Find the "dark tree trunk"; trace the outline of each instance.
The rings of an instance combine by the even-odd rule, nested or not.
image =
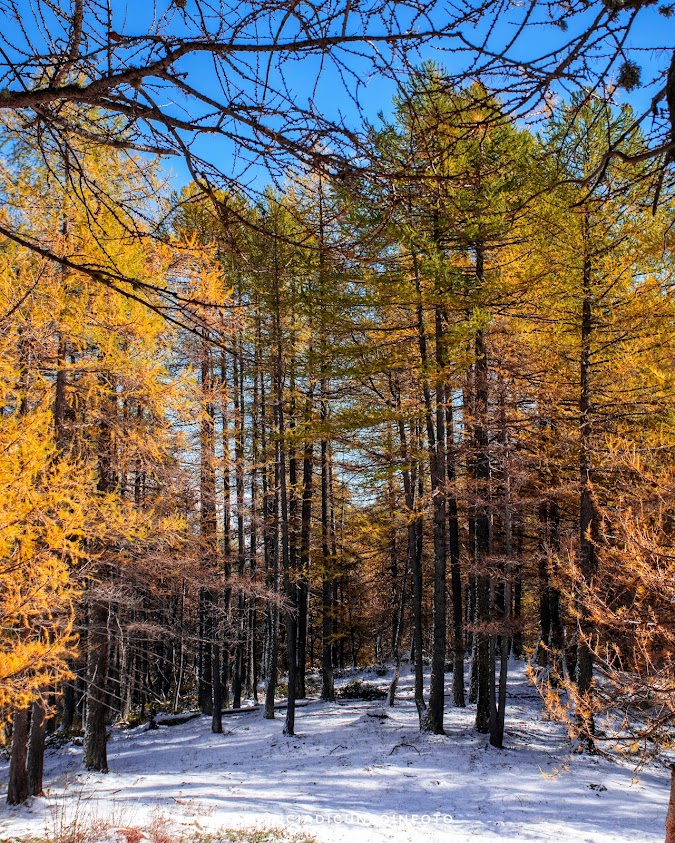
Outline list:
[[[511,482],[509,460],[509,440],[504,400],[502,394],[501,405],[501,435],[503,450],[503,458],[502,478],[503,484],[504,558],[504,573],[502,615],[502,627],[500,645],[500,660],[498,698],[490,729],[490,744],[502,749],[505,723],[507,676],[508,669],[510,622],[512,595],[512,572],[511,559],[513,551],[511,488]]]
[[[66,681],[63,685],[60,729],[67,732],[72,729],[74,721],[76,706],[75,687],[76,679]]]
[[[300,559],[297,592],[298,614],[297,657],[298,670],[297,675],[297,697],[304,700],[306,694],[306,671],[307,649],[308,611],[311,536],[311,528],[313,493],[313,443],[309,440],[305,443],[303,459],[300,544]],[[307,402],[311,408],[311,395]],[[306,415],[309,419],[309,408]]]
[[[15,709],[13,721],[12,745],[10,759],[7,803],[11,805],[17,805],[27,801],[29,794],[29,788],[26,764],[28,748],[30,708]]]
[[[216,485],[215,458],[215,429],[214,378],[211,360],[211,350],[205,340],[202,349],[201,374],[202,398],[204,405],[200,434],[200,535],[206,576],[210,579],[216,577],[218,568]],[[202,589],[200,596],[200,611],[203,615],[204,658],[201,691],[203,711],[212,715],[212,731],[222,732],[221,714],[222,698],[218,606],[217,592],[212,584],[207,588]]]
[[[219,641],[220,637],[219,625],[216,619],[214,625],[216,632],[213,648],[213,707],[211,731],[218,734],[222,733],[223,729],[222,724],[222,710],[223,706],[221,676],[220,663],[220,657],[221,649]],[[218,605],[214,594],[213,599],[214,608]]]
[[[235,468],[237,543],[237,569],[240,579],[244,577],[246,562],[245,533],[244,534],[245,481],[244,448],[245,444],[243,386],[243,358],[241,350],[241,339],[240,337],[234,355],[233,378],[235,439]],[[241,588],[237,596],[236,639],[232,679],[233,708],[241,707],[241,699],[243,679],[245,643],[245,598]]]
[[[256,335],[255,356],[253,382],[252,430],[251,436],[252,446],[252,458],[250,475],[251,495],[250,542],[250,575],[252,582],[256,581],[258,562],[259,487],[258,472],[258,466],[260,457],[259,448],[259,393],[257,372],[259,365],[259,352],[260,344],[258,335]],[[250,693],[255,703],[258,704],[258,657],[257,616],[256,597],[251,596],[249,606],[248,626],[250,639],[249,646],[249,653]]]
[[[278,493],[279,485],[279,468],[278,459],[274,459],[274,492],[269,492],[269,482],[264,478],[264,483],[266,503],[266,540],[269,571],[269,583],[272,591],[275,595],[279,593],[279,497]],[[269,650],[268,681],[265,700],[265,719],[274,719],[274,704],[278,673],[279,639],[279,611],[276,603],[272,603],[268,614]],[[263,420],[265,416],[265,392],[261,382],[261,408]],[[263,424],[263,451],[265,451],[265,428]],[[268,474],[266,467],[264,477]]]
[[[463,617],[463,592],[461,572],[458,508],[456,495],[454,491],[447,496],[449,553],[451,570],[451,587],[453,618],[453,704],[458,707],[465,707],[464,658],[465,649]],[[456,469],[454,439],[454,425],[452,405],[452,397],[446,395],[447,472],[448,483],[453,484],[456,479]]]
[[[329,701],[334,701],[333,646],[333,584],[332,580],[333,566],[330,550],[330,489],[329,466],[328,441],[322,438],[321,443],[321,524],[322,546],[322,683],[321,699]],[[322,422],[326,419],[325,399],[326,385],[322,380]]]
[[[439,372],[436,382],[436,412],[434,412],[428,374],[430,361],[428,351],[422,297],[422,290],[417,257],[413,252],[417,299],[416,306],[418,345],[422,370],[422,388],[424,400],[426,429],[430,468],[431,493],[433,502],[433,532],[434,566],[431,676],[429,705],[421,721],[420,729],[437,734],[443,733],[445,665],[445,643],[446,621],[445,612],[446,540],[445,471],[445,417],[443,380]],[[442,329],[440,311],[436,308],[436,333],[437,355],[442,361]]]
[[[487,422],[488,404],[488,364],[482,329],[475,334],[475,379],[474,468],[477,500],[475,522],[476,609],[478,629],[476,636],[477,699],[476,731],[488,733],[490,729],[490,707],[491,687],[494,681],[493,666],[490,649],[490,638],[488,627],[491,619],[490,606],[490,577],[487,569],[490,552],[490,524],[488,490],[490,475]],[[482,253],[477,249],[478,275],[482,278]]]
[[[199,591],[198,609],[199,621],[199,651],[198,655],[199,663],[198,703],[201,712],[208,715],[212,715],[213,693],[212,634],[212,616],[210,612],[210,605],[208,589],[202,587]]]
[[[84,739],[83,762],[86,769],[104,772],[108,771],[106,743],[107,739],[108,693],[109,618],[110,604],[105,600],[100,585],[94,585],[90,600],[88,627],[86,693],[86,722]],[[106,406],[99,424],[98,457],[98,490],[103,493],[110,493],[116,487],[116,478],[113,463],[113,452],[111,424],[117,413],[116,386],[112,378],[104,373],[101,381],[107,391]]]
[[[411,435],[413,456],[410,451],[406,434],[405,422],[400,418],[398,425],[402,462],[402,473],[408,520],[407,531],[407,567],[411,578],[412,592],[412,650],[415,679],[415,688],[414,695],[419,721],[421,726],[426,708],[424,697],[423,659],[422,656],[423,638],[422,596],[423,592],[422,547],[423,524],[421,512],[417,512],[417,501],[423,494],[421,487],[417,498],[417,486],[422,480],[416,453],[419,448],[419,436]],[[397,389],[395,397],[400,409],[400,397]]]
[[[591,261],[588,251],[588,216],[584,216],[583,229],[585,251],[583,271],[583,292],[581,322],[581,341],[579,422],[580,438],[579,470],[580,490],[579,541],[578,561],[584,590],[592,588],[596,567],[595,537],[596,525],[595,507],[592,489],[592,439],[591,340],[593,329],[592,300],[592,272]],[[577,719],[583,745],[590,752],[594,751],[594,726],[592,688],[593,672],[593,654],[590,642],[593,633],[592,624],[585,607],[582,594],[579,601],[580,629],[580,638],[577,649],[577,678],[578,702]]]
[[[426,728],[434,734],[443,734],[445,690],[446,638],[446,569],[447,565],[446,530],[446,465],[445,396],[444,375],[445,359],[442,310],[436,306],[435,313],[436,364],[439,373],[436,380],[435,411],[435,435],[429,439],[431,467],[431,481],[433,504],[433,525],[434,567],[431,670],[429,700],[425,723]],[[432,427],[428,420],[428,430]],[[429,418],[429,406],[427,412]]]
[[[513,599],[513,630],[512,651],[515,659],[521,659],[523,655],[522,616],[522,594],[523,590],[522,569],[522,561],[524,542],[524,528],[522,515],[519,515],[514,521],[514,537],[516,549],[517,561],[514,574]]]
[[[223,512],[222,520],[223,528],[223,571],[225,579],[223,614],[224,624],[227,629],[231,628],[232,618],[232,589],[230,585],[232,550],[231,522],[232,518],[231,491],[230,409],[227,388],[227,357],[223,350],[220,361],[221,397],[221,434],[223,454],[222,464]],[[220,653],[221,669],[220,679],[222,703],[223,707],[230,707],[230,679],[231,665],[230,652],[227,645],[223,645]],[[254,411],[254,427],[256,422],[256,416]],[[256,356],[258,344],[256,342]],[[255,327],[259,332],[259,326]]]
[[[107,702],[107,676],[109,640],[108,631],[108,605],[98,597],[93,597],[89,617],[87,667],[87,703],[83,761],[85,769],[103,772],[108,772],[106,743],[107,739],[106,726],[108,709]]]
[[[406,597],[406,585],[409,571],[405,570],[401,579],[399,602],[396,618],[396,625],[393,645],[395,666],[394,673],[389,690],[388,703],[390,707],[394,707],[397,687],[400,676],[401,658],[401,642],[404,622]]]
[[[543,501],[539,506],[538,516],[540,533],[539,548],[538,578],[539,594],[539,615],[540,641],[537,650],[537,663],[544,668],[549,662],[551,627],[551,615],[550,584],[548,560],[548,501]]]
[[[27,773],[28,787],[30,795],[37,796],[43,795],[43,777],[45,744],[47,719],[45,706],[41,699],[36,699],[32,706],[27,762]]]

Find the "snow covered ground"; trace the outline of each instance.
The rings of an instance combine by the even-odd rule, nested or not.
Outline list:
[[[0,807],[0,841],[19,835],[41,835],[69,815],[114,816],[118,825],[145,825],[158,810],[176,822],[202,830],[255,826],[304,830],[325,843],[447,843],[502,840],[633,843],[662,840],[670,776],[666,766],[644,770],[634,782],[631,765],[571,754],[563,728],[545,719],[537,694],[524,678],[522,664],[513,663],[509,688],[505,750],[495,750],[473,730],[474,707],[460,710],[447,706],[446,736],[420,735],[412,695],[412,678],[405,669],[396,708],[389,709],[384,702],[342,701],[331,705],[314,700],[296,712],[296,738],[282,736],[283,712],[273,721],[264,720],[262,710],[224,716],[224,735],[211,734],[209,717],[155,730],[114,730],[108,749],[110,774],[88,774],[82,770],[80,746],[49,750],[45,764],[46,797],[19,808]],[[7,761],[0,766],[0,787],[6,793]],[[368,675],[363,678],[386,687],[389,678]]]

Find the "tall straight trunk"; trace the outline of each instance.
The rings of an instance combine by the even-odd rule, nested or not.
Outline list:
[[[86,707],[86,721],[84,743],[83,762],[86,769],[107,772],[106,725],[108,711],[107,696],[109,636],[108,626],[109,606],[95,586],[90,601],[87,650]],[[115,384],[109,376],[104,375],[102,380],[109,393],[99,425],[98,452],[98,490],[103,493],[110,493],[115,485],[112,457],[111,423],[117,411]]]
[[[221,675],[220,665],[221,661],[220,655],[221,651],[220,640],[221,635],[220,624],[217,617],[214,617],[213,624],[214,632],[213,655],[214,668],[212,676],[213,692],[213,706],[211,730],[214,733],[219,734],[223,732],[222,721],[222,709],[223,705]],[[214,609],[214,615],[218,610],[218,604],[217,593],[213,593],[211,597],[211,604]]]
[[[390,657],[395,660],[397,651],[398,612],[400,588],[399,577],[399,558],[398,525],[396,521],[397,504],[392,474],[387,479],[387,492],[389,529],[390,585],[391,638],[390,645]],[[388,453],[392,453],[391,435],[389,431],[386,447]],[[402,582],[406,580],[404,576]]]
[[[502,614],[502,628],[500,646],[500,661],[498,699],[494,713],[491,719],[490,744],[502,749],[505,723],[507,678],[509,650],[510,620],[512,596],[512,587],[511,583],[512,573],[513,536],[511,494],[511,481],[509,461],[509,441],[504,398],[502,394],[501,407],[501,435],[503,451],[503,479],[504,493],[503,508],[504,530],[504,594]]]
[[[321,493],[321,552],[322,556],[321,577],[321,588],[322,620],[321,624],[322,668],[322,680],[321,699],[333,702],[335,698],[333,664],[333,594],[332,581],[334,561],[331,557],[330,546],[330,485],[329,442],[325,435],[328,421],[329,383],[328,371],[327,322],[328,316],[325,310],[325,291],[324,212],[323,180],[319,175],[318,186],[318,215],[320,248],[319,253],[319,293],[321,301],[320,328],[320,416],[322,435],[320,447]]]
[[[28,748],[27,767],[28,788],[30,795],[39,796],[43,794],[43,776],[47,717],[45,707],[42,700],[38,698],[32,703],[31,724]],[[54,435],[57,453],[60,458],[66,448],[66,437],[65,424],[67,404],[66,399],[66,369],[67,345],[65,339],[60,334],[58,344],[53,416]],[[69,725],[65,728],[70,728],[74,714],[74,693],[69,695],[67,690],[74,690],[71,682],[67,682],[64,691],[64,718]],[[63,229],[64,238],[67,234],[67,220],[64,214]],[[73,707],[67,708],[72,699]]]
[[[87,677],[87,704],[83,759],[85,769],[103,772],[108,772],[106,740],[107,700],[107,675],[109,642],[108,633],[108,605],[95,595],[91,601],[88,630]]]
[[[251,434],[252,450],[252,458],[250,475],[251,493],[250,558],[250,575],[252,582],[256,581],[258,562],[259,491],[258,462],[260,457],[259,448],[259,392],[257,371],[259,366],[259,343],[256,339],[254,356],[252,426]],[[257,612],[255,595],[250,597],[248,625],[250,638],[249,647],[249,656],[250,692],[254,701],[258,703],[258,654],[256,630],[257,622]]]
[[[270,628],[268,680],[265,699],[265,719],[274,719],[274,705],[278,675],[279,641],[279,611],[276,601],[272,605],[269,618]],[[275,536],[272,548],[272,590],[276,596],[279,592],[279,543]],[[276,533],[278,536],[278,496],[275,492],[273,499],[275,510],[274,524]]]
[[[424,628],[423,605],[423,567],[424,545],[424,523],[421,509],[415,521],[415,552],[413,582],[415,613],[415,661],[414,665],[415,673],[415,701],[418,714],[420,729],[422,729],[426,712],[426,703],[424,699],[424,672],[423,634]],[[423,501],[425,496],[425,476],[419,464],[417,474],[417,496],[419,502]],[[418,450],[422,447],[422,433],[418,426],[416,436]]]
[[[243,356],[241,348],[241,337],[239,337],[234,355],[233,379],[235,436],[235,467],[237,542],[237,570],[240,582],[245,574],[246,558],[244,523],[245,492],[244,483],[244,447],[245,443],[243,389]],[[241,697],[243,677],[245,638],[245,600],[243,591],[240,586],[237,597],[236,641],[232,681],[233,706],[238,709],[241,705]]]
[[[27,761],[27,775],[29,794],[33,796],[43,796],[43,780],[44,760],[47,720],[45,703],[39,698],[34,701],[32,706]]]
[[[522,612],[523,592],[523,579],[522,575],[524,543],[524,521],[521,507],[514,510],[513,521],[513,531],[516,561],[513,565],[513,607],[512,624],[513,628],[512,643],[512,650],[514,658],[519,659],[523,656]]]
[[[451,589],[453,616],[453,704],[457,707],[465,707],[464,658],[465,649],[463,615],[463,592],[461,570],[458,507],[455,489],[447,495],[448,537],[451,577]],[[456,480],[456,450],[454,444],[454,426],[452,396],[448,394],[446,398],[447,478],[448,484],[454,484]]]
[[[221,413],[222,471],[223,509],[222,515],[223,537],[223,571],[225,582],[223,601],[223,616],[225,628],[230,630],[232,621],[232,589],[230,585],[232,550],[232,541],[231,526],[232,516],[231,485],[230,407],[229,403],[227,357],[225,351],[221,351],[220,363]],[[230,649],[224,642],[220,653],[221,669],[220,682],[223,707],[228,707],[230,702]]]
[[[558,504],[549,498],[541,502],[538,509],[539,525],[539,606],[540,640],[537,652],[538,665],[544,667],[550,664],[556,671],[562,671],[562,662],[564,646],[564,634],[561,613],[560,591],[551,579],[552,572],[551,567],[552,561],[560,549],[560,513]]]
[[[287,604],[285,612],[286,628],[286,644],[288,675],[288,689],[286,715],[283,731],[285,735],[294,736],[296,681],[296,647],[297,631],[295,573],[291,568],[289,489],[288,490],[286,426],[284,399],[283,339],[282,335],[279,266],[277,260],[277,242],[275,238],[274,245],[274,277],[275,357],[273,370],[275,397],[274,415],[276,424],[276,472],[278,480],[281,535],[281,550],[284,591]]]
[[[212,715],[212,679],[213,675],[212,652],[212,616],[210,612],[210,600],[208,588],[200,588],[198,598],[198,624],[199,632],[198,665],[199,672],[198,683],[198,705],[201,712],[208,715]]]
[[[428,452],[429,456],[433,522],[434,565],[431,678],[429,704],[420,724],[422,730],[438,734],[443,733],[445,652],[446,619],[445,614],[446,540],[445,471],[445,401],[443,377],[439,370],[436,379],[436,413],[434,411],[428,374],[430,363],[424,317],[421,282],[417,254],[412,253],[417,297],[416,306],[418,348],[420,356]],[[443,361],[441,316],[436,308],[436,321],[437,367]]]
[[[340,561],[341,557],[338,553],[338,526],[337,510],[333,468],[334,468],[332,445],[329,445],[329,486],[331,558],[333,562],[332,614],[333,666],[342,669],[344,668],[344,638],[341,634],[341,625],[343,613],[343,604],[344,592],[343,588],[344,578],[343,573],[340,569]],[[342,536],[344,509],[344,499],[341,508],[340,527]]]
[[[539,606],[540,640],[537,652],[537,659],[540,666],[544,667],[550,664],[556,671],[562,673],[564,660],[564,635],[561,614],[560,591],[552,580],[553,572],[552,564],[560,548],[560,511],[558,503],[553,497],[557,483],[555,464],[547,463],[542,474],[542,498],[538,509],[539,531]],[[541,407],[539,424],[542,441],[542,448],[545,453],[548,442],[549,432],[555,429],[554,422],[545,405]]]
[[[176,655],[177,661],[175,676],[175,687],[173,703],[173,711],[177,713],[181,694],[184,670],[185,654],[185,644],[184,640],[185,632],[185,602],[187,586],[186,580],[183,577],[181,585],[181,592],[177,610],[176,627],[179,632]]]
[[[210,349],[206,337],[202,347],[201,375],[202,397],[204,404],[200,432],[200,535],[206,575],[209,579],[216,577],[218,568],[215,450],[215,412],[213,391],[214,383]],[[220,649],[218,638],[220,626],[218,615],[219,600],[215,587],[202,588],[202,610],[204,614],[204,707],[212,716],[212,731],[217,733],[222,731],[221,711],[222,707]]]
[[[324,437],[320,444],[321,476],[321,519],[322,563],[322,683],[321,699],[330,701],[334,701],[333,654],[333,602],[332,573],[333,563],[330,550],[330,495],[328,442]],[[326,417],[326,403],[323,397],[325,393],[325,378],[322,382],[322,405],[321,414],[323,423]]]
[[[553,653],[553,665],[558,674],[562,675],[564,668],[564,659],[565,639],[563,622],[560,590],[554,580],[550,585],[551,646]],[[551,500],[549,504],[549,541],[553,563],[561,550],[560,535],[560,508],[557,501]],[[555,579],[556,573],[554,566],[551,573]]]
[[[490,732],[491,688],[494,682],[493,665],[490,652],[490,636],[488,627],[491,619],[490,606],[490,577],[487,569],[490,552],[490,521],[488,491],[490,475],[488,425],[488,361],[483,330],[478,328],[474,337],[475,363],[474,367],[475,413],[473,434],[474,444],[473,465],[477,500],[475,508],[474,531],[474,558],[476,573],[476,610],[478,629],[476,637],[477,702],[476,721],[477,732]],[[484,280],[484,258],[483,247],[479,243],[476,247],[476,277],[481,287]]]
[[[446,633],[446,569],[447,565],[446,530],[446,445],[445,417],[446,419],[444,328],[441,308],[436,306],[435,313],[436,368],[435,406],[436,412],[435,451],[431,452],[430,446],[433,511],[434,558],[433,605],[433,628],[429,701],[426,719],[426,728],[436,734],[443,734],[445,690]]]
[[[61,715],[60,730],[66,732],[72,729],[76,710],[76,703],[75,690],[76,678],[65,682],[62,687],[62,700]],[[72,662],[69,662],[69,667],[71,671],[75,672]]]
[[[264,380],[261,376],[261,442],[264,458],[263,484],[265,505],[265,548],[268,573],[268,584],[275,598],[279,593],[279,470],[278,457],[273,460],[273,489],[270,489],[267,438],[266,400]],[[265,719],[274,719],[274,704],[278,674],[279,636],[279,612],[277,602],[273,600],[270,606],[268,616],[268,676],[265,700]]]
[[[597,565],[594,538],[596,527],[595,507],[592,489],[592,402],[591,379],[592,370],[591,341],[593,330],[592,291],[592,267],[589,249],[589,221],[587,213],[583,219],[584,256],[582,297],[579,420],[580,445],[579,462],[580,502],[578,563],[584,589],[591,588]],[[577,680],[578,700],[577,719],[581,735],[582,743],[589,752],[594,751],[594,727],[592,686],[593,674],[593,653],[589,642],[593,632],[592,623],[581,596],[579,603],[580,638],[577,649]]]
[[[299,682],[298,643],[299,633],[298,580],[301,503],[301,493],[298,480],[298,451],[295,444],[297,433],[297,411],[295,369],[295,361],[291,356],[290,367],[290,389],[288,419],[288,444],[284,441],[288,454],[288,473],[287,494],[289,559],[286,587],[289,610],[287,617],[287,634],[288,642],[287,649],[289,693],[289,709],[287,709],[287,721],[289,716],[291,693],[290,685],[293,684],[293,709],[295,705]],[[292,348],[295,341],[293,337],[291,341]]]
[[[27,801],[29,794],[29,789],[26,764],[28,748],[30,709],[27,707],[15,710],[13,718],[13,728],[9,772],[7,803],[11,805],[17,805]]]
[[[401,658],[401,643],[403,631],[405,613],[406,593],[406,585],[408,578],[409,570],[404,570],[401,582],[395,632],[393,645],[394,665],[394,675],[389,689],[388,702],[390,707],[394,707],[397,687],[400,676]]]
[[[408,440],[404,419],[399,419],[398,426],[401,455],[403,483],[408,522],[407,527],[407,566],[411,580],[413,617],[412,632],[412,642],[414,661],[415,685],[414,695],[420,726],[422,722],[426,708],[424,697],[423,659],[422,657],[423,639],[422,595],[423,591],[422,550],[422,537],[423,533],[422,516],[416,505],[422,496],[422,492],[417,496],[418,475],[421,483],[418,460],[419,441],[412,441],[412,450],[408,444]],[[396,391],[397,409],[400,409],[400,396]],[[419,436],[413,436],[411,431],[411,440],[419,440]]]
[[[539,541],[538,583],[539,595],[539,623],[540,639],[537,651],[537,662],[542,668],[549,664],[551,624],[550,610],[551,606],[550,595],[550,583],[548,565],[548,537],[549,509],[548,500],[544,500],[539,505],[538,510],[539,530],[540,534]]]
[[[303,699],[306,695],[306,677],[309,583],[311,543],[311,532],[313,493],[313,479],[314,459],[313,442],[309,438],[305,441],[303,457],[300,543],[300,554],[297,592],[298,614],[297,658],[298,670],[297,693],[298,698]],[[311,417],[312,395],[310,390],[305,413],[307,424]]]

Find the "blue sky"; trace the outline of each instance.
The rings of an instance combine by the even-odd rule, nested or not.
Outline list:
[[[365,59],[351,58],[338,51],[338,57],[345,60],[347,74],[350,78],[346,87],[335,65],[327,57],[313,56],[287,62],[284,67],[284,83],[291,97],[304,106],[312,101],[316,109],[329,119],[343,118],[350,127],[359,129],[363,117],[376,123],[378,112],[390,113],[398,79],[376,74]],[[626,44],[630,57],[643,67],[643,80],[647,81],[669,64],[671,47],[675,46],[675,19],[666,19],[654,7],[640,10],[636,24]],[[526,61],[555,49],[573,36],[575,30],[586,25],[603,6],[597,1],[585,12],[572,17],[567,32],[547,17],[544,6],[531,18],[531,25],[509,52],[513,60]],[[165,21],[166,30],[175,31],[184,26],[182,15],[168,0],[160,0],[156,5],[146,0],[112,0],[112,29],[122,34],[144,36],[158,24],[154,9],[169,16]],[[263,161],[257,160],[248,170],[235,155],[235,141],[202,138],[196,145],[196,150],[226,173],[258,183],[266,178]],[[216,74],[207,59],[194,57],[183,60],[181,67],[191,84],[215,98],[223,98]],[[419,53],[419,60],[434,59],[453,71],[467,67],[472,58],[471,54],[457,49],[460,44],[450,40],[445,46],[425,45]],[[509,12],[500,16],[491,31],[490,45],[495,51],[511,39],[514,26],[526,7],[513,3]],[[21,46],[22,36],[19,27],[5,20],[0,28],[3,34],[5,52]],[[616,101],[629,100],[639,111],[646,108],[654,91],[648,87],[629,95],[617,91]],[[178,159],[173,159],[164,166],[173,173],[173,182],[176,187],[189,179],[185,164]],[[36,5],[25,0],[27,13],[21,22],[29,38],[40,38],[37,22],[31,18],[29,10]],[[468,40],[479,43],[485,35],[488,21],[484,20],[478,29],[466,25],[462,31]],[[167,93],[162,104],[175,111],[183,110],[181,96]],[[257,95],[252,84],[244,83],[239,92],[255,101]],[[233,5],[234,17],[245,15],[254,6],[247,4]],[[361,114],[348,94],[358,88]],[[192,118],[198,116],[197,105],[191,105],[184,114]],[[339,7],[340,0],[321,5],[322,10]],[[273,70],[270,77],[273,84],[281,84],[279,73]],[[287,22],[282,36],[291,37],[294,33]],[[443,6],[438,4],[438,22],[443,22]],[[70,9],[70,0],[61,0],[64,9]],[[630,12],[623,11],[618,20],[626,19]],[[191,12],[193,0],[187,0],[187,11]],[[497,79],[485,79],[488,85],[497,83]],[[600,67],[600,59],[596,56],[594,68]],[[563,19],[564,1],[559,6]],[[47,17],[47,30],[53,22]]]

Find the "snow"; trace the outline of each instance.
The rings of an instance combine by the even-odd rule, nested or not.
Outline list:
[[[313,700],[296,713],[296,738],[282,735],[283,711],[272,721],[264,719],[262,710],[225,716],[223,735],[212,735],[208,716],[156,729],[114,730],[108,748],[110,774],[87,774],[81,767],[81,747],[70,745],[48,751],[45,761],[46,797],[17,808],[0,807],[0,841],[16,835],[43,835],[69,815],[112,816],[118,826],[147,825],[158,812],[187,827],[203,830],[249,827],[280,827],[313,835],[322,843],[409,843],[458,843],[462,841],[565,841],[569,843],[663,841],[670,775],[665,765],[648,768],[635,781],[631,762],[573,754],[563,728],[545,717],[536,691],[526,682],[522,664],[512,662],[504,750],[496,750],[473,729],[474,707],[458,710],[447,704],[446,736],[420,735],[412,694],[413,680],[405,667],[394,709],[382,701],[341,700],[333,704]],[[358,675],[385,688],[391,676]],[[0,764],[0,786],[6,791],[7,761]]]

